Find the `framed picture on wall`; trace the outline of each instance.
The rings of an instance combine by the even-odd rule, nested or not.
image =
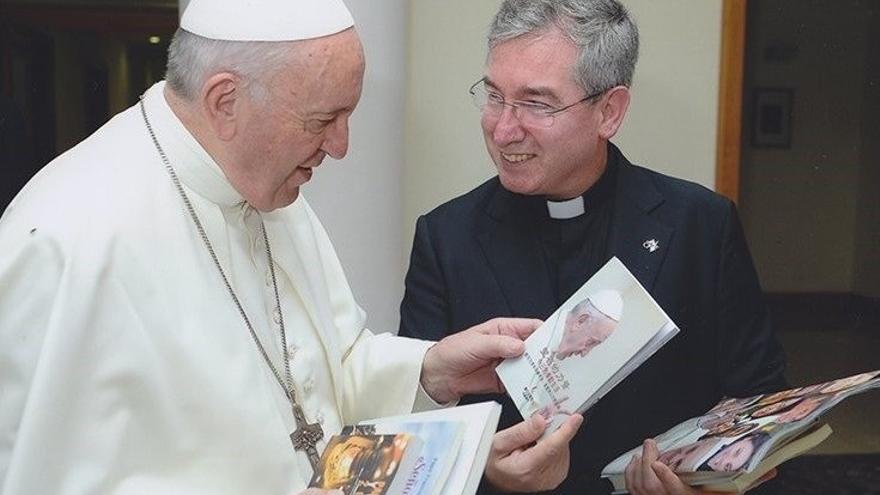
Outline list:
[[[754,113],[752,143],[754,147],[779,148],[791,148],[791,119],[793,99],[793,91],[789,88],[754,88]]]

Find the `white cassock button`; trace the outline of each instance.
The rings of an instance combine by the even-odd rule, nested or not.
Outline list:
[[[273,286],[271,273],[268,269],[265,275],[265,282],[266,286],[270,288]]]
[[[310,392],[314,389],[315,383],[315,381],[313,377],[308,377],[303,384],[303,388],[306,393]]]
[[[287,349],[288,355],[292,360],[298,350],[298,346],[292,343],[289,343]]]
[[[273,320],[276,324],[280,325],[281,323],[281,313],[280,308],[276,307],[273,311]]]

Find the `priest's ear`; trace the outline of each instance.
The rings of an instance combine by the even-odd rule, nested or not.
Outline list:
[[[240,76],[230,72],[221,72],[213,75],[204,82],[200,95],[200,105],[207,125],[211,128],[218,139],[227,141],[234,138],[242,109],[242,99],[244,95],[244,82]]]
[[[621,126],[627,111],[630,101],[630,93],[629,88],[622,86],[617,86],[608,90],[607,94],[600,101],[602,105],[602,116],[598,131],[599,135],[606,140],[610,139],[614,136]]]

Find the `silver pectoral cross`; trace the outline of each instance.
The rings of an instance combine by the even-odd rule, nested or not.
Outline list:
[[[320,459],[316,446],[319,441],[323,439],[324,433],[319,423],[308,423],[302,408],[294,402],[292,409],[296,424],[296,430],[289,436],[292,442],[295,450],[305,452],[308,458],[314,472],[317,472]]]

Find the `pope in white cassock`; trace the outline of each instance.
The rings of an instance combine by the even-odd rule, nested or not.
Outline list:
[[[493,320],[435,344],[369,332],[324,229],[298,191],[325,157],[342,158],[348,149],[348,120],[360,97],[364,68],[363,52],[350,15],[340,0],[192,0],[171,46],[167,81],[149,88],[141,102],[116,116],[94,134],[44,168],[15,199],[0,221],[0,484],[1,494],[291,494],[306,489],[315,455],[343,424],[452,401],[465,393],[500,390],[492,369],[498,359],[522,353],[521,340],[537,326],[534,320]],[[527,490],[556,486],[567,473],[567,444],[581,420],[575,416],[562,429],[530,448],[545,428],[537,417],[496,435],[486,478]]]

